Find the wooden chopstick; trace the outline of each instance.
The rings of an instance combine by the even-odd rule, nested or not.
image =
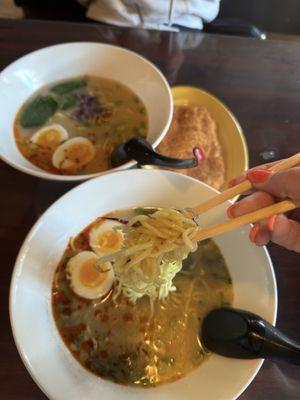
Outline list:
[[[258,210],[224,222],[205,229],[199,229],[196,234],[192,238],[192,240],[199,241],[210,238],[217,235],[224,233],[251,223],[254,223],[260,220],[271,217],[273,215],[283,213],[289,211],[298,207],[300,207],[300,201],[296,202],[289,200],[284,200],[267,207]]]
[[[193,208],[194,215],[200,214],[224,202],[224,201],[228,200],[249,190],[252,188],[252,183],[248,180],[246,180],[241,183],[217,195],[211,199]],[[278,172],[288,168],[290,168],[300,164],[300,153],[298,153],[293,156],[287,159],[285,159],[280,162],[269,168],[273,172]]]

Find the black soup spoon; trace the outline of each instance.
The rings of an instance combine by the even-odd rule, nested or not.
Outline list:
[[[264,358],[276,361],[282,360],[293,364],[300,365],[300,344],[294,341],[281,332],[276,328],[259,316],[250,312],[238,309],[228,308],[220,308],[212,311],[203,320],[200,336],[205,347],[209,350],[220,355],[227,357],[243,359],[249,359]]]
[[[179,159],[165,156],[157,153],[149,143],[144,138],[137,137],[131,139],[126,142],[122,143],[113,150],[110,159],[112,167],[117,167],[131,160],[135,160],[141,165],[151,165],[174,168],[181,169],[196,167],[200,162],[204,160],[204,155],[201,149],[196,146],[193,150],[194,158],[184,159]]]

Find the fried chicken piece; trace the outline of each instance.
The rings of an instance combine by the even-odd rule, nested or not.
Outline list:
[[[178,158],[189,158],[193,157],[192,149],[195,147],[201,147],[204,152],[206,159],[198,167],[176,171],[192,177],[206,183],[214,188],[219,189],[223,185],[225,178],[225,169],[224,160],[220,143],[218,139],[216,122],[214,121],[206,108],[201,106],[175,106],[173,118],[169,131],[157,149],[161,153],[168,156]]]

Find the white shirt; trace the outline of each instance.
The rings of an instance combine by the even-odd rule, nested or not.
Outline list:
[[[174,30],[171,25],[177,25],[195,29],[203,29],[203,21],[208,22],[212,21],[218,15],[220,0],[91,0],[77,0],[83,5],[87,6],[87,11],[86,16],[91,19],[105,22],[114,25],[129,27],[140,27],[148,29],[155,29]]]

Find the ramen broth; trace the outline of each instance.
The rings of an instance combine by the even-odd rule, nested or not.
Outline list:
[[[177,290],[171,293],[165,301],[155,301],[152,314],[149,300],[145,295],[134,304],[129,303],[121,294],[114,303],[113,298],[114,287],[105,298],[94,300],[85,300],[75,295],[69,286],[66,277],[66,265],[70,257],[83,250],[91,250],[89,244],[89,232],[95,222],[80,233],[73,241],[76,251],[68,246],[56,271],[52,291],[53,311],[57,327],[67,347],[80,364],[93,373],[118,383],[147,387],[176,380],[185,375],[205,361],[209,355],[203,348],[198,335],[203,317],[212,309],[222,306],[231,306],[233,299],[233,291],[231,279],[223,257],[216,244],[211,240],[206,240],[200,243],[197,251],[193,253],[184,261],[183,268],[173,280]],[[113,216],[125,219],[132,217],[133,211],[114,212]]]
[[[126,86],[116,81],[94,76],[83,76],[72,80],[56,82],[43,87],[32,95],[21,108],[16,117],[14,126],[15,138],[18,149],[27,160],[45,171],[57,174],[87,174],[100,172],[111,168],[110,161],[110,154],[117,145],[133,137],[146,137],[148,130],[148,118],[146,109],[140,98]],[[88,163],[70,169],[58,168],[53,165],[52,157],[57,145],[53,146],[48,142],[40,140],[36,143],[32,141],[33,135],[43,128],[50,127],[54,124],[58,124],[67,131],[68,138],[81,137],[88,139],[94,147],[95,154]]]

